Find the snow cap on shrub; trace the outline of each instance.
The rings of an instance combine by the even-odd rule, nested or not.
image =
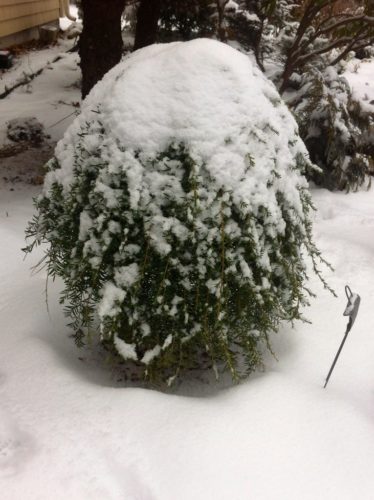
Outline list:
[[[143,365],[148,376],[163,374],[173,377],[183,368],[198,363],[205,352],[214,368],[221,362],[237,377],[239,356],[244,355],[248,371],[260,362],[260,345],[278,325],[280,320],[299,318],[299,307],[306,302],[304,282],[306,274],[302,251],[314,258],[319,255],[311,240],[311,227],[308,214],[311,205],[303,172],[309,161],[294,120],[273,86],[245,56],[227,45],[211,40],[199,39],[190,42],[156,45],[137,51],[114,68],[97,84],[83,104],[82,111],[58,145],[46,177],[43,195],[37,201],[38,214],[28,229],[37,242],[48,241],[47,261],[49,274],[62,276],[66,285],[63,296],[78,341],[83,341],[86,328],[99,319],[102,342],[121,357]]]

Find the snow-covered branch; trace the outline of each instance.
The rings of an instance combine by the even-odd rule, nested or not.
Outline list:
[[[285,90],[294,71],[320,55],[329,53],[334,49],[339,48],[343,49],[333,62],[339,62],[350,50],[355,50],[356,46],[361,48],[371,43],[373,39],[374,18],[370,15],[370,11],[366,9],[358,14],[357,10],[335,15],[332,11],[326,12],[327,7],[331,8],[336,1],[325,1],[309,0],[304,9],[293,42],[288,50],[282,78],[281,93]],[[322,16],[322,22],[317,20]]]

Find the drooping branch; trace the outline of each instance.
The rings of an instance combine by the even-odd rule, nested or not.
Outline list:
[[[363,46],[371,43],[373,36],[372,28],[374,25],[374,18],[366,12],[358,14],[351,11],[341,15],[335,16],[332,11],[326,16],[326,6],[331,7],[337,0],[327,1],[309,0],[305,6],[302,14],[296,34],[291,46],[288,50],[280,88],[281,94],[287,87],[292,74],[298,69],[318,56],[329,53],[336,48],[342,48],[341,52],[331,63],[336,64],[350,51]],[[325,40],[324,46],[310,50],[309,47],[318,40]],[[320,16],[324,16],[322,21],[316,22]]]
[[[366,24],[364,25],[369,25],[374,26],[374,18],[369,16],[363,15],[358,16],[351,16],[336,22],[326,27],[316,31],[317,35],[327,35],[337,29],[341,27],[345,27],[354,23],[359,22]]]
[[[343,38],[336,40],[321,48],[313,51],[298,58],[296,62],[299,67],[315,57],[326,53],[336,48],[348,45],[351,47],[353,47],[356,41],[362,38],[358,37],[353,39],[353,41],[351,37],[343,37]]]
[[[339,63],[349,52],[353,50],[357,51],[366,47],[370,44],[374,44],[374,36],[371,36],[369,40],[368,40],[366,36],[364,37],[359,37],[357,36],[356,38],[352,40],[352,41],[332,62],[331,60],[331,65],[335,65]],[[360,42],[363,41],[362,45],[358,42]]]

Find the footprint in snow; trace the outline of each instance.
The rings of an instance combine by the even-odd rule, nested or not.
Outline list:
[[[0,477],[8,477],[18,474],[34,453],[34,446],[31,437],[26,433],[18,429],[16,425],[12,423],[8,415],[7,416],[2,410],[0,413]]]

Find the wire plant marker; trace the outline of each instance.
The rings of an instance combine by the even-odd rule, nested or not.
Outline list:
[[[324,386],[325,389],[341,352],[348,335],[354,323],[357,316],[361,299],[359,295],[353,293],[348,285],[345,286],[345,291],[348,301],[348,303],[343,314],[345,316],[349,316],[349,320],[347,325],[345,334],[337,353],[332,364],[326,379]]]

